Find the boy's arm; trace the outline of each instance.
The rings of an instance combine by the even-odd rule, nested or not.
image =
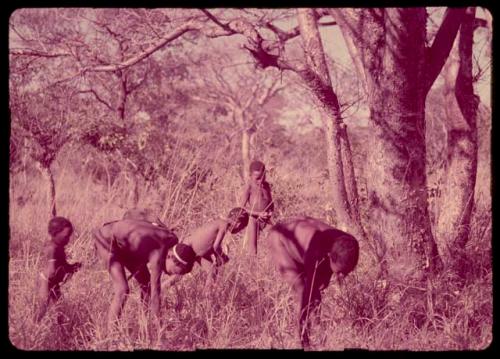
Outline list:
[[[40,297],[44,298],[44,297],[48,298],[49,293],[50,289],[49,286],[49,282],[50,278],[54,276],[56,271],[55,262],[56,261],[52,259],[48,261],[47,265],[44,270],[39,273],[40,280],[39,283],[39,293]]]
[[[240,201],[240,207],[244,209],[248,201],[250,194],[250,184],[246,183],[248,184],[245,184],[244,189],[243,189]]]
[[[67,262],[66,261],[64,268],[65,273],[64,280],[65,281],[67,280],[75,273],[81,268],[82,264],[81,262],[76,262],[72,264],[70,264]]]
[[[42,282],[47,283],[47,287],[48,289],[48,284],[50,279],[51,279],[55,276],[57,268],[56,266],[57,260],[56,255],[56,251],[51,247],[46,249],[46,253],[47,265],[46,265],[44,270],[40,272],[40,277],[42,278]]]
[[[175,284],[182,278],[182,275],[176,274],[168,276],[168,279],[164,282],[164,286],[167,287],[173,286]]]
[[[215,261],[216,265],[220,265],[228,261],[228,257],[223,252],[221,246],[222,241],[227,231],[228,226],[227,222],[226,224],[220,226],[215,240],[213,245],[213,249],[215,256]]]
[[[266,188],[269,198],[270,202],[269,203],[264,210],[264,211],[268,213],[269,217],[274,211],[274,201],[272,197],[272,193],[270,184],[266,182],[267,183]]]
[[[221,244],[227,230],[229,224],[225,223],[220,225],[214,242],[213,245],[214,252],[218,253],[217,254],[221,252]]]

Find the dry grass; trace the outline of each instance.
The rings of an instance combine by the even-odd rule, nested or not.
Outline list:
[[[241,245],[241,235],[227,238],[231,260],[225,267],[210,292],[203,292],[206,274],[198,266],[175,286],[162,291],[162,323],[151,322],[140,306],[138,287],[131,280],[131,293],[124,311],[121,325],[114,333],[105,333],[104,320],[112,294],[111,283],[103,265],[94,257],[89,229],[122,216],[126,206],[121,202],[128,194],[128,188],[118,180],[112,186],[96,183],[88,176],[76,175],[68,169],[58,174],[58,212],[74,221],[76,232],[67,250],[70,261],[82,261],[84,266],[63,288],[63,297],[57,307],[53,307],[39,325],[32,321],[36,278],[40,265],[40,251],[46,238],[46,224],[50,216],[41,178],[16,176],[11,179],[9,289],[9,336],[13,345],[23,350],[125,350],[143,349],[192,351],[197,348],[299,348],[295,322],[295,307],[288,287],[280,281],[271,261],[265,239],[260,240],[260,251],[257,258],[247,257]],[[415,288],[371,282],[368,265],[362,260],[354,274],[347,277],[345,287],[331,286],[324,292],[321,319],[313,328],[312,341],[318,350],[340,350],[344,348],[429,350],[484,349],[492,341],[492,286],[490,252],[491,226],[488,230],[488,211],[476,214],[473,225],[473,237],[468,248],[471,265],[464,282],[458,284],[449,269],[426,288]],[[218,179],[217,187],[211,190],[200,185],[187,192],[165,182],[165,187],[143,193],[140,205],[160,210],[158,203],[162,203],[167,212],[164,218],[167,224],[176,223],[177,232],[180,237],[206,220],[223,213],[234,205],[240,184],[234,181],[237,172],[230,171]],[[328,219],[328,208],[321,183],[305,186],[296,178],[289,178],[277,170],[271,179],[279,217],[302,212]],[[64,314],[64,324],[56,324],[57,311]],[[160,199],[157,193],[168,193]]]

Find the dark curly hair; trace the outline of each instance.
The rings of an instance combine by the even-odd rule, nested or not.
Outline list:
[[[339,237],[334,240],[332,247],[330,251],[330,257],[333,262],[339,267],[340,271],[343,275],[347,275],[349,273],[354,269],[358,262],[359,254],[359,245],[357,240],[350,236],[345,235]]]
[[[49,221],[48,226],[48,231],[49,235],[53,237],[54,236],[56,235],[65,228],[67,227],[71,228],[71,232],[73,232],[73,226],[71,222],[67,219],[63,217],[54,217]]]
[[[179,274],[184,274],[188,273],[192,270],[196,257],[195,253],[191,246],[181,243],[179,243],[172,248],[173,254],[172,259],[177,266],[182,269]]]

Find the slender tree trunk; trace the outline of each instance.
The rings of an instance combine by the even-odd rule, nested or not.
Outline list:
[[[445,79],[446,123],[448,138],[446,153],[447,157],[445,177],[442,194],[440,200],[440,209],[436,227],[436,236],[444,254],[448,254],[455,258],[457,252],[462,252],[469,238],[470,220],[474,202],[474,193],[477,170],[477,127],[476,122],[477,110],[479,101],[473,91],[472,70],[472,59],[473,27],[475,8],[469,8],[460,29],[460,36],[445,66]]]
[[[298,73],[315,95],[321,109],[327,115],[324,124],[329,175],[332,191],[332,200],[334,204],[335,217],[339,228],[351,233],[361,241],[361,246],[369,245],[368,252],[375,256],[375,261],[380,262],[381,257],[377,255],[377,251],[369,241],[361,222],[361,218],[359,214],[359,200],[350,147],[346,127],[341,118],[339,102],[337,96],[333,90],[315,17],[312,9],[298,9],[298,19],[301,36],[304,44],[306,56],[306,68]]]
[[[126,77],[124,76],[122,70],[118,71],[120,84],[119,98],[118,103],[117,112],[119,117],[122,122],[125,120],[125,110],[127,98],[128,93],[126,83]]]
[[[129,170],[128,173],[129,182],[132,184],[128,202],[130,204],[128,208],[134,208],[138,207],[139,199],[140,199],[139,188],[139,181],[138,177],[134,172]]]
[[[249,174],[250,156],[250,145],[251,137],[248,131],[243,129],[242,133],[241,146],[243,169],[244,179],[248,178]]]
[[[338,99],[332,88],[328,70],[324,56],[324,52],[316,22],[313,10],[305,8],[297,10],[297,15],[301,37],[304,44],[306,59],[306,68],[302,71],[299,74],[316,96],[320,107],[326,115],[326,120],[324,121],[329,175],[332,191],[332,200],[335,205],[335,216],[338,222],[337,226],[349,232],[353,226],[350,214],[349,204],[344,179],[344,174],[341,155],[341,150],[339,125],[342,121],[340,116]]]
[[[235,121],[240,127],[242,133],[241,138],[241,144],[242,166],[242,172],[243,180],[246,181],[249,176],[249,170],[251,151],[250,149],[251,135],[247,127],[245,116],[241,108],[233,108],[233,116]]]
[[[57,216],[56,203],[56,192],[55,181],[53,173],[50,165],[46,166],[44,165],[39,165],[39,167],[44,177],[46,177],[47,181],[47,191],[49,199],[50,211],[50,212],[53,217]]]

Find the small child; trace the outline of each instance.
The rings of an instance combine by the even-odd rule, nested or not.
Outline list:
[[[259,161],[253,161],[250,165],[250,177],[243,190],[241,201],[241,207],[247,209],[250,215],[248,225],[245,241],[248,241],[248,248],[251,254],[257,254],[257,242],[259,234],[270,221],[270,218],[274,210],[274,205],[272,197],[270,184],[266,180],[266,174],[265,165]]]
[[[167,274],[173,274],[178,275],[170,280],[168,284],[172,284],[180,278],[179,276],[190,272],[195,262],[205,267],[209,264],[212,269],[212,275],[210,279],[214,279],[217,273],[217,268],[228,261],[229,257],[222,251],[221,244],[224,237],[228,231],[234,235],[246,227],[249,219],[248,213],[243,208],[233,208],[229,213],[227,218],[219,218],[211,221],[200,227],[193,232],[185,239],[175,246],[167,255],[166,268]]]
[[[45,270],[39,273],[38,292],[38,306],[35,317],[36,323],[42,319],[51,303],[55,303],[61,296],[60,285],[66,281],[71,275],[80,269],[81,263],[77,262],[73,264],[69,264],[66,260],[65,247],[68,243],[73,232],[73,227],[70,221],[63,217],[54,217],[49,221],[48,228],[48,232],[52,239],[46,245],[44,252],[46,265]]]

